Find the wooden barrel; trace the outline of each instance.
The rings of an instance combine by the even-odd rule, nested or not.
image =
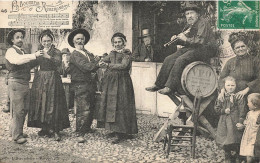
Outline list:
[[[215,90],[217,86],[217,75],[213,68],[209,65],[205,63],[200,61],[196,61],[186,66],[182,74],[181,82],[183,90],[188,94],[194,96],[196,95],[196,91],[200,90],[200,95],[203,97],[207,97],[211,95]]]

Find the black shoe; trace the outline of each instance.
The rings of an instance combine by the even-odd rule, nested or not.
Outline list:
[[[117,144],[125,140],[126,140],[128,135],[127,134],[117,133],[116,136],[117,138],[111,142],[113,143],[111,144]]]
[[[124,139],[117,137],[119,138],[117,138],[111,142],[113,143],[111,144],[117,144],[123,141]]]
[[[61,139],[60,135],[59,134],[55,132],[54,135],[54,140],[56,141],[60,141]]]
[[[146,91],[153,92],[158,91],[160,88],[161,90],[161,88],[155,85],[153,85],[153,86],[145,88]]]
[[[107,138],[112,138],[116,136],[116,134],[117,133],[113,132],[106,135]]]
[[[94,133],[95,131],[96,130],[90,128],[86,130],[86,133]]]
[[[128,135],[126,134],[122,136],[124,140],[125,139],[134,139],[134,136],[132,135]]]
[[[56,133],[52,130],[48,130],[47,132],[47,136],[50,138],[54,136],[55,134]]]
[[[41,129],[38,133],[38,136],[44,136],[49,135],[49,132],[46,130]]]

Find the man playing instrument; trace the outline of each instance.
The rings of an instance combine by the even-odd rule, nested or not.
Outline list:
[[[181,83],[181,76],[184,69],[187,65],[195,61],[201,61],[208,62],[210,58],[215,56],[216,50],[216,44],[213,32],[211,29],[211,26],[208,20],[200,16],[200,10],[198,6],[192,3],[187,3],[184,9],[185,16],[187,21],[187,24],[184,29],[183,32],[176,36],[172,36],[171,40],[176,39],[175,43],[184,47],[179,49],[175,53],[165,58],[164,62],[158,75],[155,84],[151,87],[147,87],[146,90],[151,92],[158,91],[159,93],[167,95],[171,92],[178,92],[181,94],[185,93],[182,88]]]

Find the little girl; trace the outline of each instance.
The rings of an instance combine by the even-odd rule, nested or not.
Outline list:
[[[238,129],[242,129],[245,124],[245,129],[243,135],[241,143],[240,151],[240,155],[248,157],[247,158],[247,163],[251,163],[252,162],[258,157],[259,160],[260,154],[260,107],[260,93],[253,93],[248,96],[248,106],[250,111],[247,114],[246,120],[244,121],[244,125],[238,125]]]
[[[220,118],[218,123],[216,141],[217,144],[224,149],[225,153],[225,162],[235,162],[237,158],[238,160],[239,154],[239,147],[242,135],[242,131],[239,131],[236,126],[238,124],[244,123],[243,122],[246,115],[246,110],[245,103],[244,99],[238,100],[234,95],[236,87],[236,82],[234,78],[230,76],[229,76],[224,79],[224,89],[225,91],[224,96],[224,100],[217,99],[215,107],[216,112],[220,115]]]

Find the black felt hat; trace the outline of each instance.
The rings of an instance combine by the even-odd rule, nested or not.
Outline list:
[[[20,32],[22,33],[25,38],[25,32],[26,34],[25,30],[21,29],[14,29],[10,31],[7,35],[7,41],[10,45],[14,45],[13,44],[12,40],[15,33]]]
[[[183,9],[183,12],[185,12],[189,10],[193,10],[197,12],[198,13],[200,13],[201,10],[196,4],[189,2],[188,1]]]
[[[63,48],[61,52],[62,54],[66,54],[70,55],[71,54],[68,48]]]
[[[75,48],[73,41],[73,39],[75,36],[76,35],[80,33],[84,35],[85,36],[85,40],[84,44],[85,46],[90,39],[90,35],[88,31],[84,29],[80,28],[78,29],[76,29],[71,32],[68,37],[68,42],[70,46]]]

